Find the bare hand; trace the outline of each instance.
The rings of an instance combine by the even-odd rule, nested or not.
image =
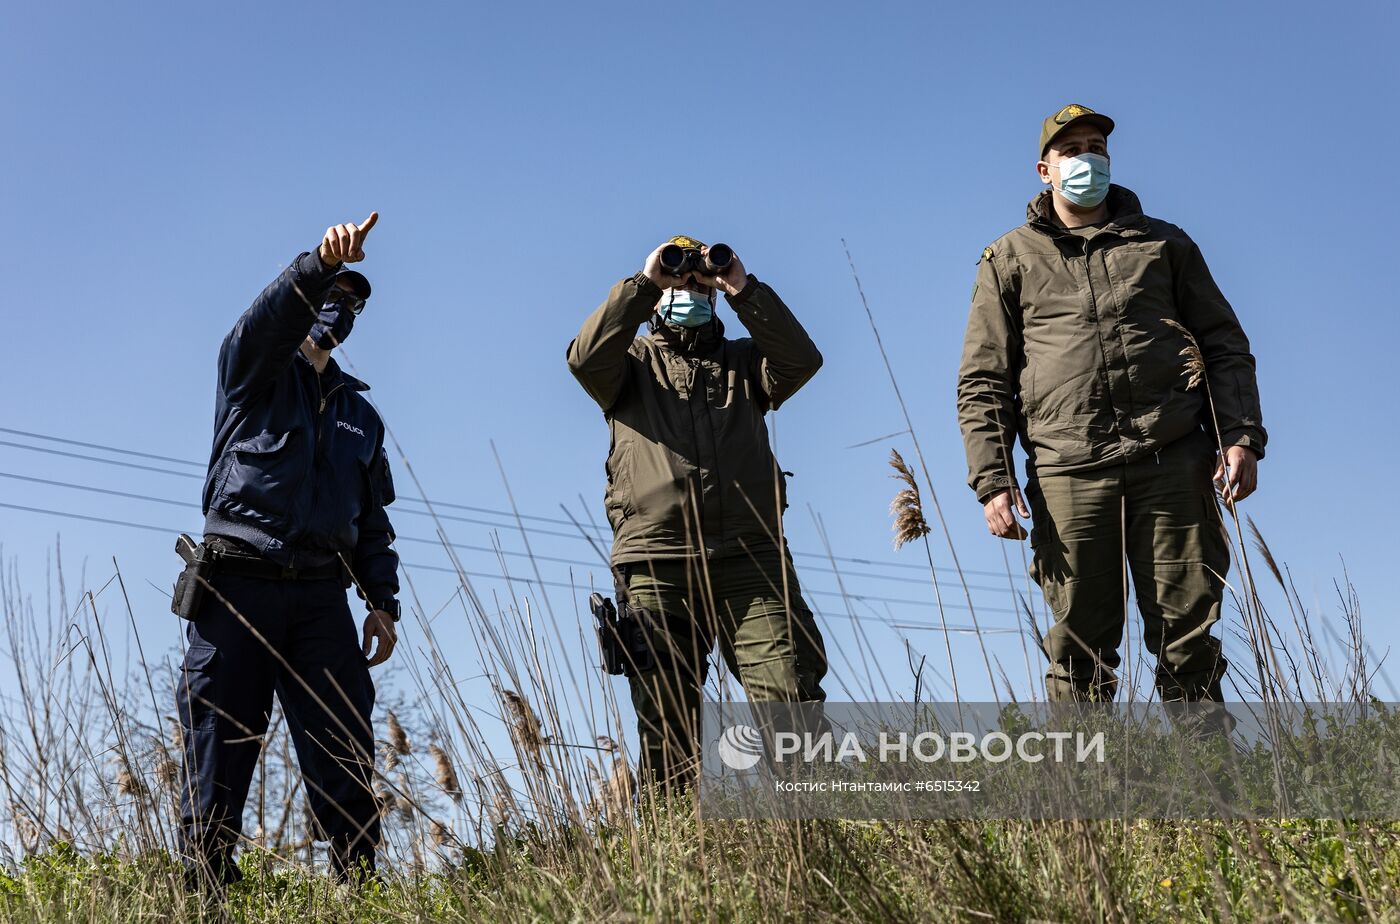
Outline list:
[[[722,289],[731,297],[737,295],[747,283],[747,273],[736,252],[733,257],[727,270],[722,275],[707,275],[700,271],[695,272],[695,278],[703,284]],[[708,255],[710,249],[708,246],[702,249],[702,254]]]
[[[1213,479],[1224,503],[1239,502],[1251,495],[1257,489],[1257,467],[1258,457],[1254,450],[1243,446],[1232,446],[1225,449],[1223,457],[1218,460]]]
[[[1029,535],[1016,519],[1017,514],[1022,519],[1029,520],[1031,516],[1019,489],[1012,487],[1004,490],[991,497],[984,505],[984,514],[990,533],[998,538],[1023,540]]]
[[[352,263],[362,261],[364,257],[362,246],[367,235],[378,220],[378,212],[372,212],[365,221],[359,225],[347,223],[328,228],[318,251],[321,261],[328,267],[334,267],[344,263]]]
[[[647,258],[644,265],[643,274],[660,288],[665,289],[681,287],[684,283],[686,277],[673,276],[666,273],[661,266],[660,253],[670,244],[661,244]]]
[[[391,615],[383,610],[375,610],[366,616],[363,632],[363,654],[368,660],[368,666],[373,667],[388,660],[397,642],[397,633],[395,624]],[[378,640],[377,648],[371,658],[372,642]]]

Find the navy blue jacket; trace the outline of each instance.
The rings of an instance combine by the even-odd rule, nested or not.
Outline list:
[[[369,387],[341,371],[332,359],[321,376],[300,350],[335,275],[314,253],[303,253],[262,292],[223,341],[219,355],[214,441],[203,496],[206,535],[224,535],[249,543],[270,559],[288,567],[316,565],[342,553],[350,565],[356,586],[369,601],[380,602],[398,594],[398,555],[390,546],[395,536],[384,507],[395,499],[380,417],[361,393]]]

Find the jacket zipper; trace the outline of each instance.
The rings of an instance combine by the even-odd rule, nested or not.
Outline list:
[[[336,391],[344,385],[344,382],[339,382],[328,392],[323,392],[319,373],[317,377],[318,391],[320,398],[316,428],[316,446],[318,457],[321,440],[322,428],[322,419],[327,406],[329,397],[333,395]]]
[[[316,491],[319,486],[319,480],[315,477],[320,465],[320,450],[322,439],[322,422],[329,398],[344,384],[343,380],[339,382],[328,393],[323,390],[320,374],[316,373],[319,398],[319,404],[317,414],[315,444],[313,454],[313,491],[312,504],[313,510],[317,505]]]
[[[696,399],[697,384],[704,393],[702,397],[708,419],[708,398],[707,387],[701,367],[701,359],[687,356],[685,360],[688,370],[687,380],[688,400],[688,408],[692,433],[692,442],[695,447],[697,462],[700,458],[699,431],[695,417],[694,403]],[[695,497],[696,513],[700,547],[699,551],[704,558],[708,558],[706,543],[703,496],[704,482],[701,468],[697,465],[696,479],[698,490]],[[718,481],[718,470],[713,473]]]
[[[1091,304],[1094,315],[1094,321],[1096,328],[1101,324],[1101,314],[1098,309],[1097,297],[1092,278],[1092,268],[1089,256],[1091,238],[1083,238],[1084,244],[1085,272],[1091,300]],[[1111,378],[1112,372],[1109,366],[1107,353],[1104,354],[1105,374]],[[1129,408],[1124,413],[1131,423],[1131,402]],[[1109,399],[1117,411],[1110,386]],[[1129,364],[1125,353],[1124,359],[1125,367]],[[1100,339],[1102,343],[1102,334],[1100,330]],[[1127,375],[1126,368],[1123,375]],[[1161,462],[1159,456],[1157,462]]]

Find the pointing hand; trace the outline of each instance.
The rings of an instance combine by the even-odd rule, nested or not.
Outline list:
[[[368,233],[378,221],[378,211],[373,211],[359,226],[351,223],[337,225],[328,228],[318,250],[321,261],[328,267],[334,267],[344,263],[358,262],[364,260],[363,243]]]

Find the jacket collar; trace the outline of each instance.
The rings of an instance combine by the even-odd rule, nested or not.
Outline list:
[[[358,392],[368,391],[370,387],[365,383],[342,370],[333,357],[329,357],[324,375],[328,384],[336,385],[342,384]],[[308,372],[315,374],[314,365],[299,348],[296,355],[299,361],[304,364]]]
[[[1107,199],[1108,209],[1108,218],[1103,230],[1127,237],[1145,233],[1148,226],[1139,200],[1135,193],[1125,187],[1111,183]],[[1051,190],[1047,188],[1038,193],[1029,203],[1027,209],[1027,223],[1036,230],[1054,237],[1069,233],[1057,221],[1054,215]]]
[[[665,323],[658,314],[654,314],[648,322],[649,336],[658,345],[672,352],[687,356],[701,356],[710,354],[723,340],[724,327],[722,322],[717,316],[712,318],[710,323],[697,328],[686,328]]]

